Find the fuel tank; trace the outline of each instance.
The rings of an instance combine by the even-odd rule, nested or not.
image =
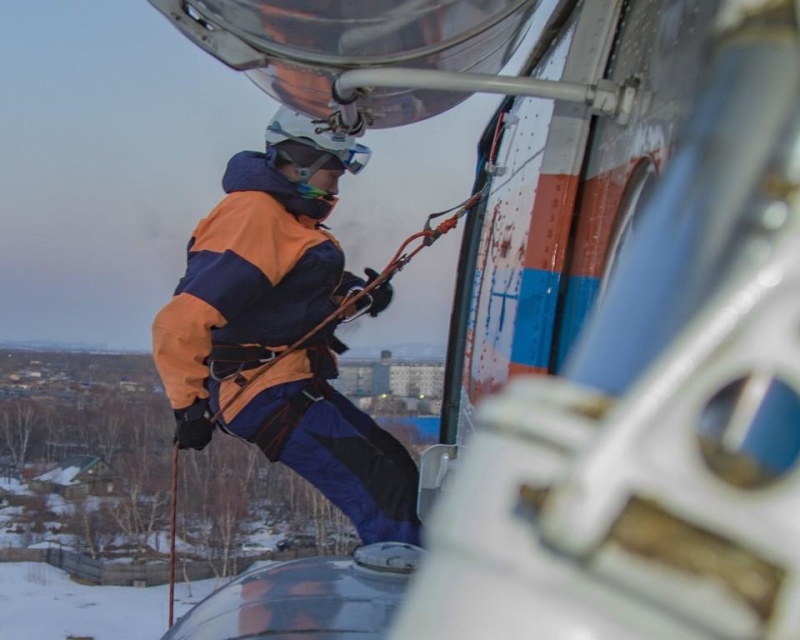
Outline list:
[[[222,32],[231,35],[265,56],[257,67],[245,71],[252,81],[270,96],[313,117],[322,117],[331,114],[332,82],[344,70],[383,66],[484,73],[496,73],[505,65],[523,37],[528,21],[541,0],[322,0],[188,0],[183,6],[195,21],[201,21],[210,34]],[[418,121],[440,114],[467,98],[469,94],[434,90],[376,89],[359,101],[359,109],[366,112],[374,128],[386,128]],[[197,44],[217,56],[214,50],[182,29]],[[151,0],[164,14],[164,0]]]
[[[413,574],[425,552],[420,548],[401,543],[379,543],[357,548],[352,557],[315,557],[269,564],[243,574],[206,598],[181,619],[163,636],[161,640],[217,640],[303,638],[349,640],[366,640],[383,638]]]

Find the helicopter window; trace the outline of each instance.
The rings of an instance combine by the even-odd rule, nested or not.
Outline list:
[[[706,405],[700,417],[698,432],[701,453],[706,464],[718,477],[735,486],[747,488],[760,488],[772,484],[791,470],[800,458],[800,397],[795,390],[780,380],[768,374],[756,373],[729,383],[715,394]]]

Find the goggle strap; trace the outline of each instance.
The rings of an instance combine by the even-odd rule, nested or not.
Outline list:
[[[293,167],[296,171],[301,182],[305,183],[313,176],[315,172],[321,168],[328,160],[325,156],[321,156],[313,163],[308,167],[304,167],[298,164],[290,155],[283,151],[278,150],[277,152],[280,157],[290,162]]]
[[[297,187],[298,191],[302,197],[311,199],[326,198],[331,195],[327,191],[307,184],[308,183],[302,182],[292,181]]]

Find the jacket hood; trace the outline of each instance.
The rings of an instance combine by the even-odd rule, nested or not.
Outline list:
[[[299,194],[294,184],[274,167],[274,152],[268,154],[252,151],[243,151],[234,155],[229,161],[222,180],[222,187],[226,193],[245,191],[261,191],[267,193],[276,199],[293,215],[304,215],[316,220],[322,221],[328,216],[336,201],[305,198]]]

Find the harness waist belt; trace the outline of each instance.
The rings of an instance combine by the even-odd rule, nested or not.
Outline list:
[[[275,411],[264,420],[254,436],[249,439],[258,446],[270,461],[274,462],[279,460],[281,453],[288,438],[300,422],[307,410],[313,403],[327,398],[334,393],[334,389],[327,381],[320,379],[313,379],[309,385],[300,392],[291,397],[285,405]]]
[[[245,378],[238,376],[241,372],[262,367],[278,356],[283,351],[274,351],[259,345],[246,346],[227,343],[214,343],[208,360],[210,374],[213,379],[220,381],[235,377],[245,383]],[[303,347],[307,355],[311,372],[314,377],[326,379],[338,377],[338,370],[331,349],[337,352],[342,346],[346,351],[346,346],[333,337],[328,343],[311,344]]]
[[[232,344],[214,343],[208,359],[209,372],[213,379],[220,381],[233,377],[241,378],[238,374],[244,371],[259,368],[274,359],[280,353],[259,345],[247,346]]]
[[[274,351],[260,345],[242,346],[244,345],[221,343],[213,343],[211,352],[208,358],[210,362],[233,363],[240,363],[263,362],[273,359],[279,352]]]

